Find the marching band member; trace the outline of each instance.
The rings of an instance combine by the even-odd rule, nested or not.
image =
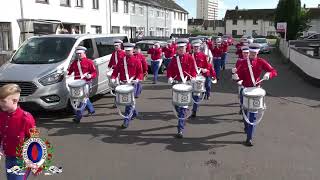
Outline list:
[[[186,48],[186,52],[189,53],[191,52],[192,48],[192,46],[188,39],[187,40],[188,42]]]
[[[115,41],[114,39],[114,45],[115,51],[112,53],[111,58],[108,65],[108,68],[114,69],[114,68],[118,62],[118,61],[122,60],[125,56],[125,52],[122,49],[123,40],[122,42],[120,39],[116,39]],[[114,102],[113,108],[116,108],[115,99]]]
[[[151,54],[151,68],[153,72],[154,77],[153,80],[153,84],[156,84],[158,80],[158,76],[159,70],[161,66],[162,62],[162,48],[161,50],[159,42],[155,42],[153,47],[148,50],[148,54]]]
[[[145,57],[141,52],[141,48],[139,46],[135,46],[134,51],[134,55],[136,58],[136,59],[140,60],[142,65],[143,77],[147,77],[148,73],[148,65]],[[140,81],[139,83],[138,81],[137,86],[135,93],[135,98],[138,98],[142,91],[142,85]]]
[[[24,110],[18,106],[19,98],[20,98],[21,88],[16,84],[8,84],[0,87],[0,160],[3,155],[5,159],[5,168],[10,169],[15,166],[19,166],[19,162],[17,160],[16,148],[18,147],[21,142],[24,142],[25,138],[30,138],[30,129],[35,128],[35,121],[32,115]],[[30,171],[26,171],[24,175],[18,175],[6,172],[7,180],[25,180],[28,178]]]
[[[237,68],[231,69],[234,74],[233,73],[232,78],[240,83],[245,87],[243,88],[250,87],[260,86],[260,84],[255,84],[260,80],[260,76],[264,70],[266,72],[263,77],[263,79],[268,80],[276,76],[277,76],[277,72],[266,60],[257,57],[260,48],[259,44],[250,44],[249,49],[250,53],[248,59],[240,61]],[[248,146],[253,146],[253,144],[252,140],[255,127],[254,126],[249,124],[245,121],[244,120],[245,126],[245,131],[247,135],[247,138],[245,144]],[[257,117],[257,113],[254,113],[245,111],[245,112],[249,118],[249,121],[253,123],[256,119]],[[240,94],[241,100],[243,97],[242,91],[241,90]]]
[[[186,53],[186,46],[188,42],[188,40],[184,39],[179,39],[177,42],[178,49],[177,50],[177,55],[173,57],[173,58],[168,67],[167,71],[168,83],[173,84],[175,80],[181,82],[184,77],[188,77],[189,80],[194,80],[192,79],[196,77],[196,70],[194,65],[194,61],[193,57],[189,54]],[[183,131],[185,122],[187,107],[180,107],[176,106],[175,109],[177,111],[179,119],[177,129],[178,129],[177,138],[183,138]]]
[[[74,79],[82,79],[86,81],[87,83],[87,96],[88,96],[86,104],[86,109],[88,110],[89,114],[94,114],[95,112],[94,108],[89,98],[90,88],[92,84],[92,80],[96,78],[97,74],[97,73],[96,69],[92,60],[87,58],[86,53],[87,49],[86,48],[82,46],[78,46],[76,49],[76,55],[77,59],[74,60],[70,66],[68,70],[68,75],[70,75],[74,72]],[[82,110],[78,110],[74,113],[76,114],[74,119],[73,120],[74,122],[79,123],[82,118],[84,109],[80,109]]]
[[[214,68],[216,75],[218,81],[220,77],[221,64],[221,60],[223,53],[223,51],[221,45],[221,38],[217,38],[216,41],[216,45],[214,49],[212,51],[214,61],[213,59],[213,62]]]
[[[163,64],[164,62],[165,67],[167,68],[173,57],[175,53],[175,50],[172,44],[172,42],[170,39],[167,44],[162,50],[164,53],[165,58]]]
[[[125,43],[123,44],[126,55],[124,58],[119,61],[114,70],[111,79],[112,83],[116,83],[116,78],[119,77],[119,80],[123,83],[130,83],[130,79],[133,79],[134,81],[135,90],[138,88],[137,85],[143,78],[143,74],[142,65],[141,61],[136,58],[133,53],[133,50],[135,45],[131,43]],[[125,115],[128,116],[133,109],[133,113],[131,117],[125,118],[123,123],[121,126],[122,130],[128,127],[131,120],[133,120],[138,114],[134,106],[126,106],[125,111]]]
[[[248,46],[248,40],[245,38],[244,38],[239,41],[241,42],[236,45],[237,50],[236,51],[236,55],[238,55],[238,58],[242,58],[240,59],[244,58],[242,56],[241,48],[244,46]]]
[[[212,83],[216,83],[216,74],[213,67],[211,63],[208,63],[209,76],[210,77],[206,78],[206,91],[205,98],[203,99],[209,100],[211,96],[211,93]]]
[[[206,79],[205,85],[206,89],[211,89],[211,81],[209,68],[208,63],[208,58],[204,53],[200,51],[200,47],[202,43],[202,41],[200,40],[194,40],[192,43],[193,47],[193,51],[192,56],[194,60],[194,63],[196,71],[200,71],[201,69],[201,73]],[[193,94],[193,98],[195,102],[193,105],[192,113],[191,117],[196,117],[196,113],[197,113],[199,106],[198,102],[200,101],[200,96],[195,94]]]
[[[212,63],[212,59],[213,57],[212,53],[206,42],[207,41],[203,41],[200,47],[200,51],[204,53],[207,57],[208,59],[207,58],[208,63]]]
[[[223,51],[221,63],[221,67],[224,71],[225,69],[225,67],[227,56],[229,46],[228,41],[229,40],[225,39],[222,44],[222,49]]]
[[[211,37],[208,37],[207,42],[206,42],[208,46],[208,47],[210,50],[214,48],[214,42],[213,42]]]

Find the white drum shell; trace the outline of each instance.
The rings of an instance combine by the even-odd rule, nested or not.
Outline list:
[[[205,84],[206,78],[203,76],[197,76],[196,79],[196,81],[192,83],[193,92],[196,93],[201,93],[206,91],[205,88]]]
[[[177,84],[172,87],[172,102],[174,106],[182,107],[185,106],[190,106],[192,103],[192,87],[191,85],[183,84]]]
[[[265,109],[265,98],[266,92],[262,88],[256,87],[252,87],[248,88],[244,88],[243,93],[243,108],[251,112],[255,112],[260,110]]]
[[[73,81],[69,83],[68,83],[70,98],[73,99],[83,99],[87,96],[88,92],[89,91],[85,80],[75,80]]]
[[[115,88],[116,98],[116,104],[119,105],[125,106],[134,105],[134,87],[131,85],[120,85]]]

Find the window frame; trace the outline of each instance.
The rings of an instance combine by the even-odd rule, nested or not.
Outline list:
[[[143,6],[139,6],[139,15],[143,16],[144,14],[144,7]]]
[[[91,25],[91,28],[95,28],[96,31],[95,34],[102,34],[102,26],[96,25]],[[98,30],[99,30],[99,31],[98,32]]]
[[[1,29],[3,28],[0,28],[1,31],[0,32],[2,34],[7,33],[8,37],[7,37],[8,39],[7,40],[8,46],[6,50],[3,47],[5,46],[3,46],[5,42],[4,43],[4,39],[3,37],[1,42],[0,42],[2,45],[2,48],[4,49],[0,49],[0,52],[7,51],[12,51],[13,49],[12,28],[12,24],[7,22],[1,22],[0,24],[4,26],[8,26],[7,30],[6,28]]]
[[[124,0],[124,12],[125,14],[129,14],[129,1],[128,0]]]
[[[49,0],[37,0],[34,2],[44,4],[49,4]]]
[[[64,4],[63,5],[62,0],[60,0],[60,6],[67,7],[71,7],[71,3],[70,0],[65,0],[66,2],[66,4]]]
[[[233,19],[232,21],[232,25],[237,25],[237,21],[239,21],[237,19]]]
[[[115,13],[119,12],[119,1],[117,0],[113,0],[112,3],[112,12]]]
[[[133,3],[132,2],[131,7],[130,13],[134,15],[136,14],[136,5],[137,4]]]
[[[75,7],[79,7],[83,8],[84,7],[83,0],[81,0],[76,0],[76,4]],[[78,4],[79,1],[80,1],[81,3],[80,2],[81,5]]]
[[[253,19],[253,25],[258,25],[258,19]]]
[[[99,8],[99,0],[95,0],[91,1],[93,2],[92,6],[93,4],[92,9],[94,9],[98,10]]]

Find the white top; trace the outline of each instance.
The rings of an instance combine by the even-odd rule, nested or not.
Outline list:
[[[177,84],[173,86],[173,89],[179,91],[187,92],[192,91],[192,86],[187,84]]]
[[[134,87],[131,85],[126,85],[128,84],[124,85],[120,85],[115,88],[116,93],[117,92],[124,93],[128,93],[134,91]]]
[[[77,88],[82,87],[86,85],[86,81],[84,80],[83,80],[77,79],[79,80],[70,81],[72,82],[68,83],[68,86],[72,88]]]
[[[266,91],[264,89],[257,87],[248,87],[250,88],[245,88],[243,91],[244,95],[252,97],[259,97],[264,96],[266,95]]]

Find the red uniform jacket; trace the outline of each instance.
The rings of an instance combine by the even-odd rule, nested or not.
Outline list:
[[[213,45],[213,41],[209,40],[211,41],[207,41],[208,48],[212,51],[214,43]]]
[[[139,54],[135,54],[135,56],[139,61],[140,59],[141,65],[142,63],[143,74],[146,74],[148,71],[148,66],[145,56],[141,53],[137,53]]]
[[[33,117],[30,113],[26,112],[19,107],[18,107],[16,111],[12,113],[2,112],[0,112],[0,144],[2,144],[2,147],[4,151],[4,155],[8,157],[16,157],[16,149],[18,145],[22,142],[24,142],[25,138],[29,138],[30,136],[29,129],[34,128],[35,126],[35,121]]]
[[[235,67],[238,68],[241,62],[241,61],[245,60],[242,58],[238,58],[236,63]]]
[[[114,79],[118,77],[119,76],[120,81],[126,82],[127,81],[126,78],[124,64],[124,59],[126,59],[128,68],[129,79],[132,77],[136,77],[133,79],[137,79],[141,80],[143,79],[143,75],[142,64],[140,60],[139,60],[134,56],[126,56],[125,58],[118,62],[118,64],[116,65],[112,74],[112,79]]]
[[[193,57],[194,57],[197,64],[198,69],[199,68],[206,69],[209,71],[206,73],[202,73],[203,76],[208,77],[210,74],[209,70],[210,71],[208,64],[209,64],[207,60],[207,56],[202,52],[197,52],[199,53],[193,53]]]
[[[192,48],[192,46],[190,42],[187,43],[186,51],[187,53],[191,52]]]
[[[257,58],[251,61],[252,67],[253,72],[254,76],[256,82],[260,80],[260,77],[262,73],[262,71],[270,72],[270,79],[276,76],[277,76],[277,71],[265,60],[261,58]],[[237,69],[237,73],[239,77],[240,80],[243,80],[242,85],[245,87],[252,87],[254,86],[250,76],[249,68],[248,67],[247,60],[240,60]]]
[[[216,78],[216,73],[214,69],[212,64],[208,63],[208,67],[210,74],[210,76]]]
[[[214,58],[220,57],[221,59],[223,52],[223,51],[222,47],[218,47],[220,48],[216,47],[212,50],[212,54]]]
[[[222,47],[222,49],[224,53],[228,52],[228,50],[229,46],[227,42],[223,42]]]
[[[238,50],[237,48],[236,55],[238,55],[238,58],[242,59],[243,57],[241,48],[239,48]]]
[[[154,49],[156,48],[152,48],[148,50],[148,54],[151,54],[151,59],[153,60],[157,60],[162,59],[162,49],[160,48]]]
[[[119,60],[124,58],[125,56],[125,52],[122,50],[117,50],[119,51],[115,51],[113,52],[110,60],[108,66],[109,68],[113,68],[117,64],[115,58],[116,52],[117,52],[117,58],[118,62]]]
[[[185,54],[179,57],[180,60],[182,69],[184,76],[184,77],[188,77],[188,79],[191,79],[189,75],[193,76],[191,77],[196,77],[197,74],[195,69],[193,57],[189,54]],[[181,81],[181,79],[178,67],[177,60],[177,56],[174,56],[171,62],[169,63],[167,71],[167,77],[169,78],[171,77],[175,79],[176,80]]]
[[[174,54],[176,54],[177,46],[177,44],[173,42],[172,45],[172,46],[174,50]]]
[[[164,52],[165,58],[172,58],[174,56],[175,52],[174,47],[173,49],[172,45],[169,45],[169,47],[165,47],[161,50]]]
[[[91,78],[89,79],[85,77],[84,80],[89,81],[95,78],[96,78],[97,74],[96,69],[94,65],[93,61],[87,58],[83,58],[80,62],[81,67],[83,75],[84,74],[86,73],[91,74]],[[75,79],[81,79],[81,78],[77,63],[78,61],[79,60],[74,60],[68,70],[68,75],[70,75],[74,72]]]

